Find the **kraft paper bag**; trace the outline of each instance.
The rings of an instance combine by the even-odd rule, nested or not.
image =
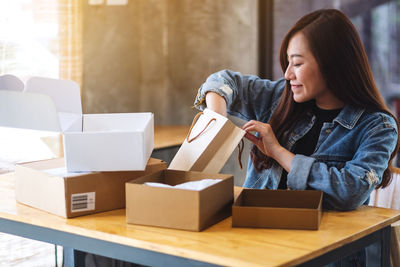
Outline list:
[[[241,141],[245,133],[245,131],[236,126],[227,118],[206,108],[204,111],[197,114],[193,121],[192,126],[185,140],[170,164],[169,169],[188,171],[197,171],[211,173],[219,173],[232,153]]]

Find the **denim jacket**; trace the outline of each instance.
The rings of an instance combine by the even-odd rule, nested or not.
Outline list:
[[[342,210],[351,210],[368,203],[370,193],[381,181],[383,173],[387,167],[390,156],[394,150],[397,142],[397,126],[395,120],[387,114],[382,112],[374,112],[346,105],[332,123],[324,123],[314,153],[310,156],[296,154],[292,162],[290,171],[287,177],[287,187],[293,190],[304,190],[309,189],[320,190],[324,192],[323,203],[324,208]],[[281,97],[285,84],[285,80],[272,81],[261,79],[257,76],[243,75],[241,73],[224,70],[211,75],[201,87],[195,100],[195,104],[200,110],[205,108],[205,94],[210,91],[220,94],[226,101],[228,114],[239,117],[245,120],[257,120],[265,123],[269,121]],[[250,159],[249,161],[246,179],[243,186],[248,188],[263,189],[277,189],[283,168],[277,164],[269,169],[265,169],[259,173],[255,169]],[[294,149],[294,144],[312,128],[315,118],[312,114],[306,113],[289,136],[288,143],[280,144],[290,151]]]

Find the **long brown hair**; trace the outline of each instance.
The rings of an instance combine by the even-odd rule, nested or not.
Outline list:
[[[301,31],[306,37],[309,47],[319,66],[322,75],[330,92],[347,105],[364,108],[373,111],[382,111],[392,116],[399,126],[398,120],[388,109],[376,86],[363,45],[356,29],[346,15],[336,9],[325,9],[315,11],[301,18],[288,32],[281,43],[280,54],[280,64],[284,73],[288,66],[287,50],[289,42],[296,33]],[[311,106],[309,102],[297,104],[294,100],[289,81],[286,81],[285,88],[281,99],[269,122],[277,138],[281,144],[286,144],[289,137],[287,133],[292,131],[296,123]],[[275,161],[262,153],[254,146],[251,152],[251,157],[256,170],[259,171],[263,169],[270,168]],[[388,168],[384,172],[382,181],[376,188],[383,188],[390,184],[391,176],[392,161],[399,148],[399,137],[396,147],[391,155]]]

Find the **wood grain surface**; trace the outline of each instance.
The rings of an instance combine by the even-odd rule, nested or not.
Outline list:
[[[154,132],[154,147],[155,149],[159,149],[176,146],[180,146],[182,144],[186,137],[189,130],[190,126],[182,125],[165,125],[163,126],[159,125],[155,125]]]
[[[354,211],[348,212],[337,212],[331,211],[323,213],[319,231],[305,230],[291,230],[269,229],[231,228],[231,218],[226,219],[202,232],[195,232],[125,224],[125,213],[123,209],[70,219],[66,219],[17,203],[15,198],[13,173],[0,175],[0,217],[12,220],[49,228],[126,245],[212,263],[221,265],[238,266],[269,266],[294,265],[304,262],[386,226],[400,219],[400,211],[364,206]],[[240,192],[240,188],[235,188],[236,195]]]

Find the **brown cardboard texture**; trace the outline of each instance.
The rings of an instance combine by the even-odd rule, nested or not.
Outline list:
[[[166,168],[166,163],[161,160],[150,158],[147,164],[145,171],[126,171],[106,172],[68,173],[59,170],[65,170],[65,165],[63,157],[57,159],[45,160],[21,164],[16,165],[15,171],[16,181],[16,198],[18,202],[31,206],[62,217],[69,218],[116,209],[120,209],[125,207],[125,183],[131,180]]]
[[[200,113],[198,115],[198,120],[194,119],[194,124],[183,143],[169,165],[168,169],[188,171],[195,171],[209,173],[219,173],[231,155],[242,139],[245,134],[245,131],[238,127],[225,117],[209,109],[205,109],[204,114]]]
[[[318,230],[322,214],[322,192],[313,190],[278,190],[256,189],[243,189],[232,207],[232,226],[237,227],[279,228],[286,229],[297,229]]]
[[[209,174],[200,172],[169,170],[164,170],[126,183],[126,213],[127,223],[171,228],[195,231],[200,231],[231,215],[231,206],[233,202],[233,176],[224,174]],[[163,188],[144,185],[143,183],[148,182],[164,183],[170,185],[175,185],[191,181],[203,180],[201,179],[222,179],[221,181],[206,188],[199,191],[187,190],[172,188]]]

